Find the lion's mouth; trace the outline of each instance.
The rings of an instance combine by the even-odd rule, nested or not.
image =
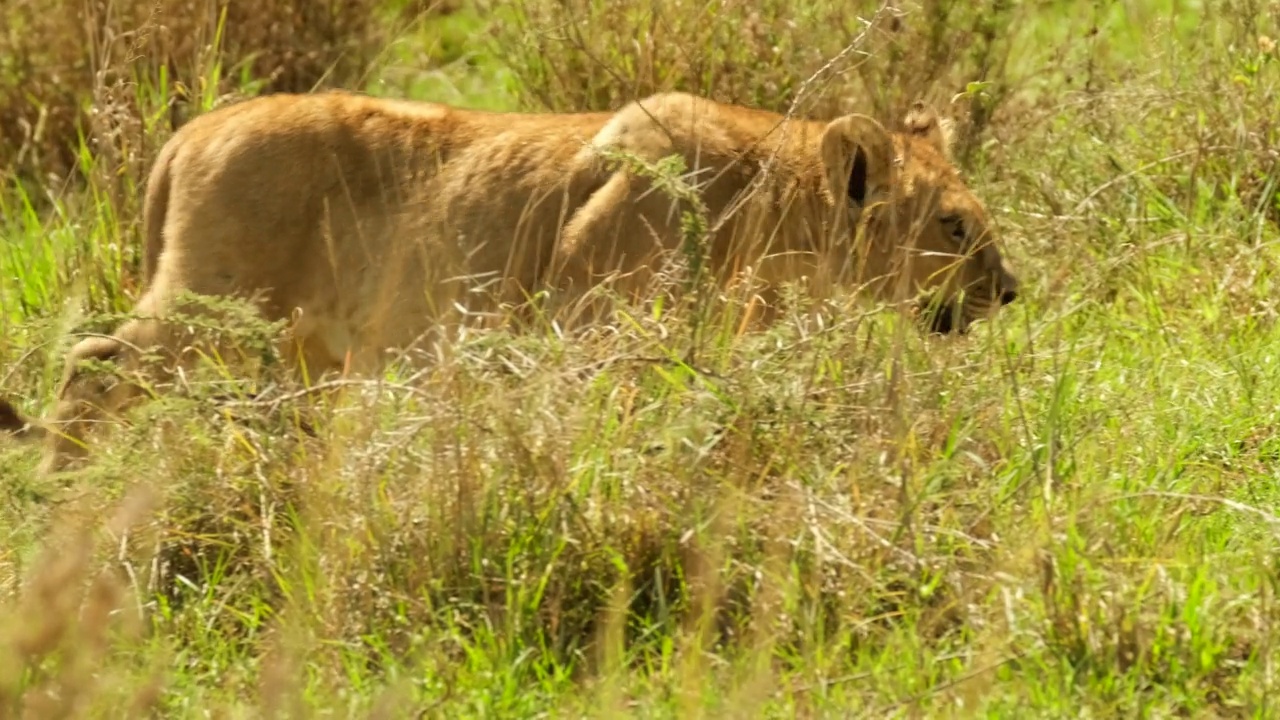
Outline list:
[[[922,314],[922,318],[931,333],[945,335],[955,334],[964,336],[968,331],[968,323],[959,307],[954,303],[945,303],[936,305],[930,304]]]

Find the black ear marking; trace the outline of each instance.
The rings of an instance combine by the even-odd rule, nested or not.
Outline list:
[[[0,431],[5,431],[16,434],[27,428],[28,422],[19,410],[6,400],[0,398]]]
[[[855,151],[853,164],[848,187],[848,195],[856,204],[863,205],[866,199],[868,190],[867,184],[868,166],[867,155],[860,145]]]

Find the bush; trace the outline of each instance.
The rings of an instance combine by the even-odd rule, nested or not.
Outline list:
[[[251,79],[259,91],[305,91],[324,86],[359,86],[370,63],[385,47],[388,29],[382,0],[254,0],[248,3],[225,0],[16,0],[0,7],[0,89],[0,168],[54,186],[85,161],[85,153],[106,164],[105,175],[124,175],[135,181],[161,141],[191,112],[204,110]]]
[[[1013,4],[1003,0],[970,3],[957,0],[927,0],[903,10],[892,3],[819,1],[800,4],[779,0],[751,1],[657,0],[515,0],[510,3],[486,2],[494,12],[506,12],[509,20],[492,25],[498,51],[519,78],[526,100],[548,110],[608,109],[659,90],[685,90],[720,100],[824,118],[854,110],[897,120],[921,97],[956,116],[961,131],[959,149],[962,157],[1010,86],[1005,72]],[[983,95],[970,95],[953,110],[951,99],[973,83],[986,84]]]

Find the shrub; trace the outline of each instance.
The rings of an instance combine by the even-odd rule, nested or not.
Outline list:
[[[856,111],[896,120],[919,97],[950,111],[952,98],[975,83],[986,88],[983,94],[970,94],[953,112],[959,122],[962,156],[1009,88],[1005,72],[1013,5],[1006,0],[969,3],[958,0],[926,0],[905,10],[892,3],[819,1],[799,4],[782,0],[671,0],[514,0],[510,3],[487,1],[486,5],[508,19],[492,26],[497,49],[520,79],[527,102],[550,110],[608,109],[659,90],[682,90],[708,95],[719,100],[821,117]]]
[[[108,165],[102,171],[136,180],[155,149],[191,110],[206,109],[223,95],[237,91],[248,77],[260,91],[305,91],[320,86],[358,86],[371,61],[385,47],[387,29],[382,0],[256,0],[247,3],[222,0],[17,0],[0,6],[0,87],[0,168],[43,182],[64,177],[86,160],[78,139],[83,136],[85,153]]]

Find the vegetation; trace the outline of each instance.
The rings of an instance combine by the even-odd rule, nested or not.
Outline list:
[[[331,380],[317,392],[277,382],[274,366],[233,376],[214,363],[134,414],[88,467],[63,477],[37,478],[33,448],[0,443],[0,717],[519,716],[764,717],[1272,717],[1280,647],[1277,384],[1280,379],[1280,55],[1280,5],[1257,0],[1011,3],[1004,0],[891,3],[760,0],[478,0],[449,5],[390,0],[228,3],[205,0],[13,0],[0,9],[0,389],[36,414],[48,406],[71,332],[100,330],[139,294],[139,197],[150,160],[177,123],[254,92],[337,87],[493,108],[604,109],[656,89],[686,88],[724,99],[821,117],[856,108],[891,120],[923,96],[957,119],[960,163],[991,210],[1026,292],[998,318],[960,339],[925,338],[893,313],[850,301],[762,332],[740,332],[734,302],[698,296],[685,305],[620,307],[615,324],[577,336],[496,331],[468,334],[430,364],[394,366],[384,378]],[[256,339],[274,330],[248,321],[234,331]]]

